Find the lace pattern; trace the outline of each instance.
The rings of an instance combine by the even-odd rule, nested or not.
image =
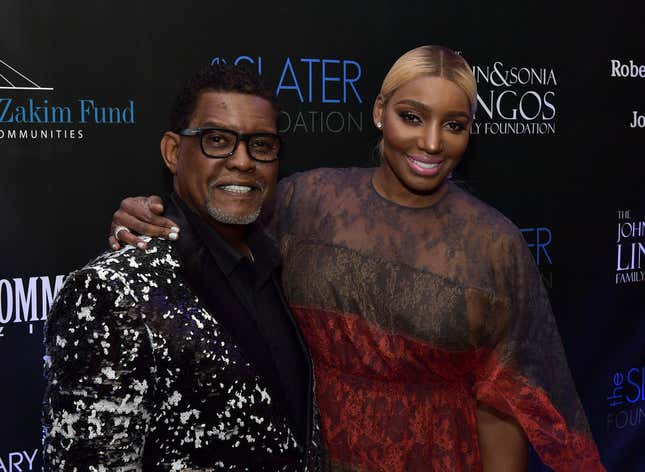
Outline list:
[[[264,218],[279,243],[284,260],[283,281],[286,295],[295,312],[314,358],[323,437],[334,471],[481,471],[475,415],[476,400],[515,417],[544,462],[556,471],[603,470],[568,368],[565,355],[543,284],[520,231],[501,214],[451,184],[441,200],[427,208],[405,208],[381,198],[371,186],[372,169],[321,169],[291,176],[281,182],[274,207]]]

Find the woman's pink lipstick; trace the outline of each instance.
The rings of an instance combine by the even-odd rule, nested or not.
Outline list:
[[[421,176],[434,176],[438,174],[442,166],[443,159],[438,157],[416,156],[411,156],[406,154],[405,156],[409,166],[414,173]]]

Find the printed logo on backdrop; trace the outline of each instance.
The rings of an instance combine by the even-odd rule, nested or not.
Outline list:
[[[367,120],[362,110],[356,112],[356,107],[364,104],[360,91],[360,80],[362,76],[362,67],[358,61],[351,59],[302,57],[267,58],[260,56],[241,56],[213,57],[211,64],[229,63],[249,65],[272,86],[276,96],[287,109],[280,112],[279,131],[283,133],[335,134],[362,131],[364,124]]]
[[[543,66],[508,64],[502,61],[496,61],[490,65],[474,66],[473,70],[478,86],[478,107],[475,120],[470,133],[481,135],[543,135],[556,133],[556,99],[557,77],[553,67]]]
[[[29,334],[34,334],[34,328],[39,324],[45,321],[50,308],[64,281],[65,275],[39,276],[23,278],[0,279],[0,340],[7,337],[10,331],[15,332],[17,327]]]
[[[607,417],[607,431],[637,430],[645,427],[645,366],[640,366],[614,372],[610,377],[609,386],[609,394],[607,397],[607,403],[609,410]]]
[[[616,212],[618,217],[616,237],[616,260],[615,283],[618,285],[625,284],[642,283],[645,279],[645,218],[634,216],[631,210],[620,210]]]
[[[50,86],[41,86],[31,77],[4,61],[0,59],[0,141],[7,140],[79,140],[85,137],[85,126],[96,125],[100,126],[111,125],[134,125],[136,120],[134,99],[125,99],[119,104],[109,103],[90,97],[80,97],[72,100],[56,101],[54,88]]]
[[[521,228],[520,230],[524,237],[528,247],[532,253],[544,284],[549,289],[553,289],[553,272],[552,267],[553,261],[549,249],[552,243],[552,232],[550,228],[541,226],[543,227],[537,227]]]
[[[37,459],[39,455],[39,449],[35,449],[31,450],[22,450],[5,453],[0,454],[0,472],[19,472],[37,470]]]
[[[635,63],[632,59],[625,61],[618,59],[610,59],[610,75],[612,78],[627,79],[645,79],[645,65]],[[645,113],[640,110],[632,110],[629,116],[628,124],[629,128],[645,128]]]
[[[641,65],[637,64],[631,59],[628,61],[622,61],[619,59],[610,59],[611,77],[622,78],[645,78],[645,65]]]

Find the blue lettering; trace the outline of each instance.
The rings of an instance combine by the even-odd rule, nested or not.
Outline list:
[[[52,114],[51,119],[51,123],[72,123],[71,118],[71,111],[69,107],[52,106],[51,111]]]
[[[132,100],[128,100],[129,106],[125,108],[124,109],[122,113],[122,119],[123,123],[128,124],[135,124],[136,121],[135,116],[134,101]]]
[[[81,104],[80,117],[79,123],[88,123],[87,119],[91,112],[94,108],[94,101],[89,99],[83,99],[79,100],[80,104]]]
[[[276,96],[278,96],[282,90],[296,90],[299,96],[300,102],[304,102],[304,101],[293,67],[289,58],[286,59],[285,65],[282,72],[276,92]],[[288,70],[289,71],[293,80],[293,85],[283,85],[283,81]]]
[[[5,107],[1,109],[0,114],[0,123],[13,123],[13,114],[8,115],[7,117],[7,113],[11,105],[13,99],[11,98],[0,98],[0,107],[3,103]]]
[[[217,64],[226,64],[226,60],[224,58],[214,57],[211,61],[210,65]]]
[[[641,385],[637,382],[632,381],[632,373],[640,373],[640,370],[637,368],[631,368],[627,374],[627,383],[636,387],[637,393],[634,398],[630,398],[629,395],[625,395],[626,400],[630,403],[635,403],[641,400]]]
[[[42,107],[36,107],[34,108],[33,100],[29,99],[28,101],[29,105],[29,122],[32,123],[41,123],[43,122],[39,114],[38,114],[41,108]]]
[[[552,242],[552,234],[550,229],[545,227],[540,227],[536,228],[526,228],[520,229],[521,233],[526,234],[524,233],[535,232],[536,234],[536,241],[535,243],[527,241],[527,246],[530,248],[535,248],[535,257],[537,266],[541,265],[541,255],[542,253],[550,265],[552,264],[552,260],[548,251],[547,248]],[[543,239],[543,234],[547,235],[545,239]]]
[[[347,103],[347,85],[349,84],[358,100],[358,102],[362,104],[362,100],[354,84],[356,82],[361,78],[362,72],[361,67],[359,63],[351,60],[347,60],[343,62],[343,103]],[[352,77],[348,77],[348,65],[352,65],[356,67],[357,74]]]
[[[308,102],[311,103],[313,99],[312,93],[313,75],[313,64],[314,62],[318,63],[321,60],[310,58],[301,58],[301,62],[309,63],[308,64]]]
[[[15,115],[14,115],[16,124],[17,123],[23,123],[27,122],[26,110],[24,106],[17,106],[15,110]]]
[[[90,122],[98,124],[135,124],[136,120],[135,116],[134,101],[128,99],[128,105],[122,109],[118,107],[95,106],[94,100],[88,99],[80,99],[80,119],[79,123],[86,123]]]
[[[252,64],[255,64],[255,62],[251,57],[247,56],[240,56],[234,61],[234,65],[236,66],[242,61],[246,61]],[[262,58],[258,56],[257,71],[258,75],[262,76]]]
[[[340,82],[340,77],[332,77],[326,75],[326,64],[339,64],[340,62],[339,60],[329,59],[323,59],[322,62],[322,103],[340,103],[340,99],[327,99],[326,96],[327,89],[326,84],[328,82]]]
[[[552,264],[552,260],[546,247],[549,246],[552,240],[552,235],[550,229],[545,227],[540,227],[542,228],[537,228],[537,265],[540,265],[540,253],[543,252],[549,264]],[[541,233],[546,233],[548,237],[548,241],[547,239],[545,243],[540,237]]]

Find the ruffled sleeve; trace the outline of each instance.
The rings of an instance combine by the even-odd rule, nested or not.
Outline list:
[[[490,253],[494,283],[503,308],[492,316],[499,324],[494,330],[498,335],[477,371],[474,392],[477,400],[515,418],[524,430],[531,444],[543,462],[557,472],[589,471],[605,471],[592,437],[568,367],[564,351],[546,292],[532,257],[520,233],[516,233],[495,238]]]

